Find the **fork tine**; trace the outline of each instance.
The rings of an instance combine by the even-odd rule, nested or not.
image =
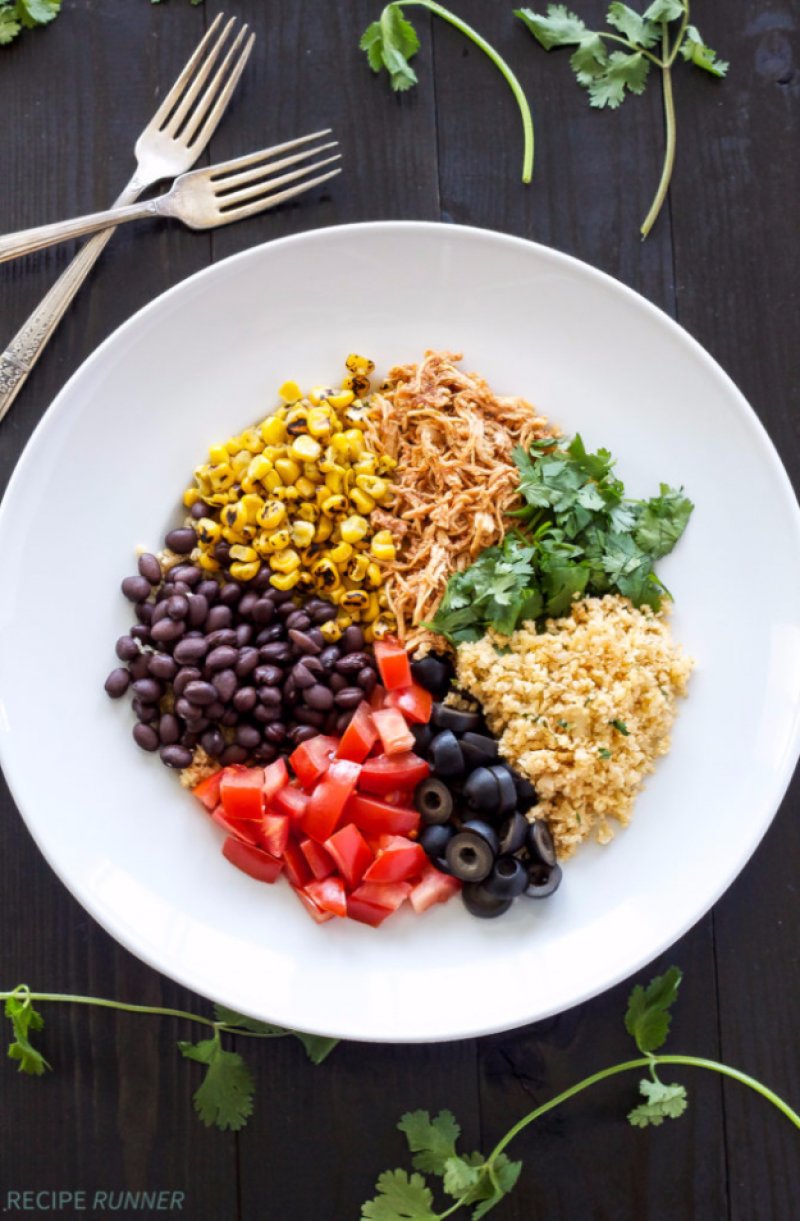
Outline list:
[[[257,180],[317,154],[338,147],[338,141],[333,141],[307,149],[291,156],[283,158],[277,161],[269,161],[256,165],[251,169],[213,179],[212,184],[218,197],[222,198],[227,193],[238,187]]]
[[[195,135],[202,123],[217,95],[234,58],[239,51],[248,29],[245,25],[228,51],[220,66],[201,97],[181,133],[180,139],[187,144],[191,144]],[[242,53],[246,60],[250,50],[246,48]],[[249,44],[252,45],[252,37]]]
[[[181,72],[153,117],[150,124],[150,128],[158,130],[164,122],[174,106],[179,102],[185,87],[202,59],[222,21],[223,15],[219,14],[214,20]],[[229,22],[219,40],[224,41],[231,23]]]
[[[249,200],[264,196],[266,192],[271,192],[275,188],[304,177],[316,170],[341,159],[341,154],[336,154],[308,166],[305,166],[275,178],[269,178],[259,182],[254,185],[218,198],[218,207],[223,211],[230,207],[241,204]]]
[[[214,185],[220,177],[232,171],[243,169],[276,154],[291,150],[320,137],[331,134],[331,128],[318,131],[299,138],[276,145],[264,150],[229,160],[215,165],[209,173],[209,178]]]
[[[227,107],[229,101],[250,56],[255,40],[255,33],[252,33],[247,43],[231,73],[215,105],[205,118],[202,128],[194,137],[192,141],[193,145],[202,145],[210,139]]]
[[[313,187],[335,177],[342,172],[340,167],[317,177],[288,188],[274,195],[268,195],[262,199],[248,205],[244,205],[221,213],[218,224],[223,225],[244,219],[271,208],[284,201],[307,191]]]
[[[162,128],[163,132],[169,136],[173,137],[187,117],[194,103],[210,74],[237,20],[234,16],[226,24],[215,43],[194,75],[189,86],[180,99],[179,104]]]

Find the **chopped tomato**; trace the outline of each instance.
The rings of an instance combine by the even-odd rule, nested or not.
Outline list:
[[[421,914],[434,904],[445,902],[460,891],[461,883],[458,879],[443,873],[430,864],[411,891],[409,898],[412,907],[417,914]]]
[[[352,719],[344,732],[337,751],[337,757],[346,759],[361,763],[369,754],[378,737],[378,733],[369,704],[363,700],[356,710]]]
[[[394,755],[406,752],[412,749],[415,744],[415,740],[401,711],[396,708],[388,707],[373,714],[374,723],[380,736],[384,751],[388,755]]]
[[[373,861],[373,855],[363,836],[357,827],[351,823],[342,827],[326,840],[324,847],[335,862],[348,887],[352,888],[360,882],[362,877]]]
[[[192,790],[193,794],[209,811],[213,811],[220,801],[219,792],[224,769],[220,769],[200,782]]]
[[[307,861],[299,845],[295,840],[290,838],[285,846],[283,858],[287,878],[294,888],[300,888],[307,884],[313,877]]]
[[[261,845],[275,857],[282,857],[289,837],[290,821],[287,815],[268,812],[264,816],[260,824],[257,824],[257,831]]]
[[[264,812],[264,795],[263,791],[264,769],[257,767],[250,768],[235,766],[224,769],[220,787],[220,797],[227,816],[233,819],[246,819],[257,820],[261,818]]]
[[[413,753],[409,752],[390,756],[382,755],[366,760],[362,767],[359,782],[359,788],[367,792],[383,795],[401,788],[413,789],[421,781],[427,778],[430,772],[428,763]]]
[[[305,886],[304,892],[317,906],[323,912],[329,912],[336,916],[343,917],[347,916],[346,894],[343,880],[336,875],[320,879],[314,879]]]
[[[384,687],[377,684],[369,698],[369,705],[373,712],[381,709],[386,706],[387,693]]]
[[[373,927],[378,927],[392,914],[391,910],[386,908],[355,897],[351,893],[346,900],[348,918]]]
[[[427,724],[430,720],[432,711],[433,695],[417,683],[412,682],[410,686],[390,692],[387,697],[387,705],[399,709],[410,723]]]
[[[336,828],[347,801],[357,784],[362,768],[357,762],[341,759],[335,759],[330,764],[326,773],[316,786],[310,797],[306,811],[302,819],[302,828],[306,835],[321,842],[326,841]]]
[[[405,648],[395,638],[387,637],[374,642],[374,653],[383,685],[387,691],[410,686],[412,681],[409,658]]]
[[[397,910],[411,893],[412,887],[408,882],[388,883],[363,882],[360,886],[352,892],[351,897],[385,909],[390,912]]]
[[[226,815],[223,807],[220,803],[211,813],[211,818],[229,834],[253,846],[258,846],[259,842],[256,823],[243,820],[236,822],[229,820]]]
[[[335,872],[336,865],[333,859],[324,846],[311,839],[300,840],[300,848],[314,877],[318,879],[324,878]]]
[[[334,914],[332,911],[323,911],[311,897],[305,893],[305,890],[293,884],[293,888],[294,892],[297,896],[316,923],[323,923],[333,918]]]
[[[415,810],[388,803],[377,798],[355,793],[350,798],[345,809],[346,814],[364,833],[373,835],[385,833],[403,835],[418,831],[420,820],[420,814]]]
[[[289,757],[289,762],[303,788],[310,790],[327,770],[339,744],[337,738],[324,735],[317,735],[297,747]]]
[[[402,836],[390,835],[383,839],[373,862],[363,875],[366,882],[395,882],[404,881],[421,873],[429,861],[421,845]]]
[[[272,802],[272,807],[275,812],[288,815],[293,828],[298,828],[308,803],[309,797],[293,784],[289,784],[277,792]]]
[[[244,843],[234,836],[228,836],[223,845],[223,854],[229,861],[254,879],[270,883],[275,882],[283,867],[283,863],[261,849]]]
[[[289,778],[285,760],[282,756],[264,768],[264,782],[263,789],[266,803],[269,805],[280,790],[288,784]]]

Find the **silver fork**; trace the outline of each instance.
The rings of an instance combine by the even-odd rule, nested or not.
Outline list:
[[[334,140],[276,160],[271,159],[330,133],[330,128],[264,150],[209,167],[186,173],[177,178],[168,192],[152,200],[91,214],[80,218],[25,230],[0,238],[0,263],[71,238],[153,215],[178,219],[192,229],[200,230],[222,226],[257,214],[336,176],[340,167],[314,177],[308,176],[342,158],[338,153],[285,173],[278,172],[339,145]]]
[[[115,203],[122,207],[138,199],[144,190],[166,177],[173,177],[190,169],[205,149],[227,106],[251,52],[255,35],[247,37],[247,25],[240,29],[215,71],[216,66],[236,24],[236,18],[231,18],[220,31],[223,18],[220,14],[212,24],[137,141],[135,148],[137,170]],[[73,299],[113,233],[110,229],[96,235],[75,257],[0,357],[0,421],[5,415]]]

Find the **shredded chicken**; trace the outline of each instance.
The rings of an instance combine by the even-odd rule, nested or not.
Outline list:
[[[422,363],[392,368],[382,390],[371,395],[370,421],[364,433],[371,449],[396,459],[392,516],[385,514],[385,527],[392,531],[398,544],[399,558],[389,565],[391,576],[385,587],[389,604],[397,619],[398,633],[410,649],[426,651],[437,638],[419,624],[433,617],[451,574],[468,566],[483,549],[501,540],[510,522],[506,514],[519,504],[518,473],[510,457],[516,443],[527,448],[533,440],[551,433],[548,423],[523,398],[496,396],[480,376],[457,369],[461,354],[427,351]]]

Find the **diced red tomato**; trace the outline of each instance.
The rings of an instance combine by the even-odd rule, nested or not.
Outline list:
[[[387,696],[387,704],[400,710],[408,722],[418,724],[427,724],[430,720],[433,702],[433,695],[418,684],[412,682],[410,686],[390,692]]]
[[[369,835],[388,834],[408,835],[418,830],[421,815],[415,810],[387,803],[376,798],[356,793],[350,797],[344,812],[364,833]]]
[[[220,769],[200,782],[192,790],[193,794],[209,811],[213,811],[220,801],[219,792],[224,769]]]
[[[329,912],[336,916],[343,917],[347,916],[346,894],[343,880],[335,874],[325,878],[312,880],[304,888],[305,893],[317,906],[323,912]]]
[[[293,889],[298,898],[303,904],[309,914],[315,922],[321,924],[333,918],[335,914],[331,911],[323,911],[311,897],[301,888],[293,884]]]
[[[336,865],[333,859],[324,846],[311,839],[307,838],[300,841],[300,848],[314,877],[318,879],[324,878],[335,872]]]
[[[390,636],[374,642],[374,653],[383,685],[387,691],[410,686],[412,681],[409,658],[405,649],[400,642]]]
[[[326,841],[336,828],[348,798],[355,788],[362,770],[361,765],[352,761],[341,759],[334,759],[330,764],[326,773],[316,786],[309,799],[307,808],[302,820],[302,828],[306,835],[321,842]]]
[[[268,806],[280,790],[288,784],[289,778],[285,759],[280,757],[264,769],[264,782],[263,789],[266,802]]]
[[[290,783],[277,792],[272,802],[274,812],[288,815],[292,828],[298,828],[307,807],[309,797],[299,788]]]
[[[278,858],[282,857],[289,837],[290,821],[288,815],[267,812],[257,827],[257,832],[261,845],[272,855]]]
[[[419,880],[411,891],[409,898],[412,907],[417,914],[421,914],[434,904],[447,901],[460,891],[462,885],[459,880],[441,872],[429,863]]]
[[[369,754],[378,737],[378,732],[369,705],[366,701],[362,701],[344,732],[337,751],[337,757],[361,763]]]
[[[253,846],[258,846],[259,842],[258,835],[258,824],[244,820],[232,821],[227,818],[223,807],[220,803],[211,813],[211,818],[229,834]]]
[[[303,788],[310,790],[327,770],[339,744],[338,738],[324,735],[318,735],[297,747],[289,757],[289,762]]]
[[[226,815],[232,819],[244,819],[257,820],[261,818],[264,812],[264,795],[263,791],[264,769],[256,767],[251,768],[230,766],[224,769],[220,787],[220,796]]]
[[[373,712],[381,709],[386,706],[387,693],[384,687],[377,684],[369,698],[369,705]]]
[[[428,763],[413,753],[409,752],[390,756],[382,755],[366,760],[362,767],[359,782],[359,788],[367,792],[383,795],[400,788],[414,789],[418,783],[428,777],[430,770]]]
[[[421,873],[429,861],[421,845],[402,836],[391,835],[385,837],[373,862],[364,873],[364,880],[368,882],[395,882],[404,881]]]
[[[401,711],[397,708],[387,707],[373,714],[374,723],[380,736],[384,751],[388,755],[395,755],[412,750],[415,744],[415,740]]]
[[[381,907],[390,912],[397,910],[411,893],[412,887],[408,882],[386,883],[363,882],[360,886],[353,891],[351,897],[375,906]]]
[[[256,847],[252,847],[233,836],[228,836],[223,845],[223,854],[229,861],[254,879],[270,883],[275,882],[283,867],[283,863],[266,852]]]
[[[351,889],[359,883],[362,877],[373,861],[373,854],[358,828],[350,822],[338,830],[326,841],[324,847],[333,859],[347,886]]]
[[[306,885],[312,879],[312,873],[305,856],[296,840],[289,838],[284,850],[283,859],[287,877],[292,886],[297,889]]]
[[[347,908],[347,916],[356,921],[374,927],[378,927],[392,914],[391,910],[355,897],[351,894],[346,898]]]

